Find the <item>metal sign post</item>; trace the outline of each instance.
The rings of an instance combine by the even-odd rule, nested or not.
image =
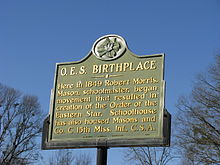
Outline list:
[[[107,165],[107,154],[108,148],[106,147],[98,147],[97,150],[97,159],[96,164],[99,165]]]

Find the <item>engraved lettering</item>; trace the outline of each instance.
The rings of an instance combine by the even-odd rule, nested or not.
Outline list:
[[[65,68],[61,68],[60,73],[61,76],[66,76],[67,74],[67,68],[63,67]]]
[[[75,67],[71,67],[70,70],[70,75],[76,75],[77,73],[75,71]]]
[[[155,115],[151,117],[144,117],[140,120],[143,122],[156,122],[156,116]]]
[[[86,74],[86,67],[85,66],[81,66],[79,72],[80,75]]]
[[[111,81],[112,80],[105,80],[105,86],[118,86],[129,85],[130,84],[130,80],[118,80],[120,81],[115,80]]]
[[[107,108],[107,104],[103,104],[98,102],[98,103],[95,104],[95,108],[98,109],[103,109]]]
[[[76,130],[76,132],[81,134],[82,133],[90,133],[91,132],[91,128],[87,127],[77,127]]]
[[[58,119],[65,118],[75,118],[82,117],[82,113],[68,113],[70,112],[66,113],[62,113],[56,112],[58,113],[55,113],[56,118],[60,118]]]
[[[129,108],[130,107],[132,103],[128,102],[121,102],[119,103],[113,102],[110,103],[110,108]]]
[[[87,111],[86,113],[88,117],[101,117],[102,116],[102,112],[97,112],[91,111]]]
[[[136,118],[123,118],[117,117],[112,119],[113,121],[112,120],[113,125],[114,123],[118,124],[125,123],[137,123],[138,121],[138,119]]]
[[[64,129],[62,129],[58,127],[59,128],[55,128],[54,133],[57,134],[64,134],[64,132],[65,134]]]
[[[118,132],[128,132],[127,127],[126,129],[126,125],[118,126],[117,124],[115,127],[115,131]]]
[[[155,60],[149,60],[144,62],[140,61],[135,67],[135,64],[131,62],[120,63],[112,64],[93,65],[92,72],[94,74],[100,73],[104,73],[121,72],[133,71],[146,70],[153,70],[157,69],[156,62]]]
[[[58,91],[60,90],[57,91],[58,97],[69,96],[79,96],[80,95],[79,91]]]
[[[99,126],[95,126],[94,129],[95,134],[97,132],[111,132],[111,129],[108,127]]]
[[[156,86],[147,86],[141,87],[135,86],[134,88],[134,92],[141,92],[148,93],[150,91],[157,91],[158,89],[158,87]]]
[[[63,89],[61,90],[66,89],[70,89],[74,88],[74,85],[72,84],[61,84],[63,83],[57,85],[58,90],[60,90]]]
[[[155,109],[138,109],[134,108],[136,109],[126,110],[110,110],[110,116],[127,116],[140,115],[155,114],[157,113],[157,110]]]
[[[96,101],[110,101],[110,96],[96,96]]]

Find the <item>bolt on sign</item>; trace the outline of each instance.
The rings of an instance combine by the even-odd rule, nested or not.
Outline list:
[[[83,60],[74,62],[58,63],[56,67],[54,82],[54,87],[51,94],[50,115],[44,122],[44,126],[42,144],[43,149],[96,147],[102,146],[109,147],[144,146],[169,146],[170,138],[170,115],[164,107],[165,84],[164,77],[164,54],[160,54],[140,56],[133,54],[128,48],[124,39],[117,35],[107,35],[98,39],[94,44],[90,53]]]

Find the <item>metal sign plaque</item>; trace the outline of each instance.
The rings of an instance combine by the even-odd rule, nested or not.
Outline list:
[[[54,87],[51,94],[50,117],[45,121],[43,135],[43,149],[58,148],[70,148],[93,147],[104,146],[108,147],[129,146],[160,146],[169,145],[170,114],[164,108],[164,92],[165,88],[164,73],[164,54],[137,56],[132,53],[127,47],[125,40],[121,37],[117,35],[108,35],[98,39],[94,44],[91,51],[86,58],[77,62],[57,63],[54,83]]]

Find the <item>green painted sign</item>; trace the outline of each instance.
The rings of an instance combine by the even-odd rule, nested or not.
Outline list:
[[[154,146],[158,141],[158,145],[168,144],[164,140],[164,91],[165,87],[164,76],[164,54],[149,55],[143,56],[138,56],[134,54],[128,49],[124,39],[116,35],[107,35],[97,40],[93,46],[92,50],[87,57],[80,61],[76,62],[57,63],[54,84],[54,88],[51,97],[51,109],[49,123],[49,129],[47,137],[47,142],[51,142],[51,146],[73,148],[78,147],[115,146],[149,145],[151,142]]]

